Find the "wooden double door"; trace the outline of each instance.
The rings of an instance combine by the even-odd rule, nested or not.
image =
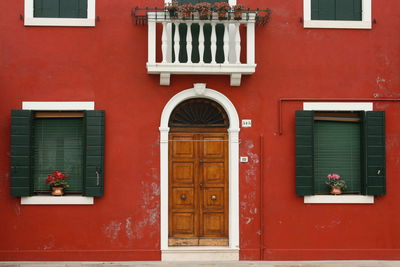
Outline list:
[[[228,199],[229,195],[228,182],[228,136],[225,128],[221,129],[210,128],[182,129],[171,129],[169,145],[169,246],[228,246]]]

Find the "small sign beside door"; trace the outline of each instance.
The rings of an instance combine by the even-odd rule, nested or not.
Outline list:
[[[252,127],[252,120],[250,119],[243,119],[242,122],[242,127]]]

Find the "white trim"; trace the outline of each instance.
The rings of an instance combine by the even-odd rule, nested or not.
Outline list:
[[[185,262],[192,261],[209,261],[207,262],[216,261],[239,261],[239,249],[234,249],[223,247],[213,246],[215,247],[200,247],[172,247],[168,250],[164,250],[162,254],[162,261],[187,261]]]
[[[74,196],[32,196],[30,197],[21,197],[21,205],[93,205],[94,203],[94,197]]]
[[[21,197],[21,205],[85,205],[92,205],[94,201],[93,197],[73,196],[64,196],[60,197],[52,196],[31,196],[29,197]],[[44,111],[51,110],[58,110],[56,111],[65,110],[94,110],[95,106],[95,102],[80,102],[76,101],[62,102],[44,102],[22,101],[22,110],[40,110]]]
[[[160,129],[160,175],[161,203],[160,207],[161,211],[160,225],[161,229],[161,247],[162,253],[173,248],[168,247],[168,135],[169,131],[168,122],[173,109],[180,103],[188,99],[200,97],[210,99],[220,104],[224,109],[229,117],[230,127],[228,130],[229,140],[229,249],[239,249],[239,159],[239,118],[236,109],[230,100],[222,94],[214,90],[206,88],[206,84],[194,84],[194,88],[185,90],[173,96],[165,106],[161,116]],[[210,249],[206,247],[198,247],[199,251],[200,249]]]
[[[88,2],[87,18],[42,18],[34,17],[34,0],[25,0],[24,21],[24,26],[73,26],[90,27],[95,26],[95,8],[96,0],[87,0]]]
[[[354,195],[315,195],[313,196],[305,196],[304,199],[304,203],[307,204],[373,204],[374,202],[374,196]]]
[[[371,102],[304,102],[303,105],[303,110],[307,110],[338,111],[372,111],[373,109],[373,103]]]
[[[95,102],[71,102],[73,101],[67,102],[39,102],[23,101],[22,104],[22,109],[27,110],[41,110],[45,111],[50,110],[94,110],[95,106]]]
[[[362,0],[362,21],[342,21],[336,20],[330,21],[332,20],[311,20],[311,0],[303,0],[304,24],[304,28],[329,28],[352,29],[372,29],[372,21],[371,17],[372,11],[372,0]]]
[[[373,111],[373,102],[303,102],[303,110],[329,111]],[[356,204],[354,203],[363,204],[374,204],[374,196],[354,195],[340,195],[336,196],[330,195],[315,195],[313,196],[304,196],[304,203],[311,204],[335,203],[340,204]]]

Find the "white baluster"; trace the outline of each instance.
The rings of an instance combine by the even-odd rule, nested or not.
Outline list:
[[[167,41],[168,37],[167,24],[168,23],[164,22],[162,24],[163,28],[162,33],[162,47],[161,45],[162,51],[162,63],[167,63],[168,44]]]
[[[217,48],[216,41],[217,40],[216,35],[216,24],[217,23],[213,22],[211,24],[211,62],[212,64],[216,64],[216,52]]]
[[[204,53],[204,35],[203,30],[204,22],[200,22],[199,25],[199,55],[200,59],[199,63],[202,64],[204,63],[204,57],[203,59]]]
[[[224,59],[224,64],[228,64],[229,62],[229,29],[229,25],[230,24],[226,23],[224,25],[224,31],[223,46],[225,61]]]
[[[179,23],[177,22],[173,24],[175,25],[174,41],[174,47],[175,59],[174,63],[179,63],[179,56],[180,40],[179,27]]]
[[[240,64],[241,63],[240,60],[241,47],[240,30],[240,23],[236,23],[235,26],[235,55],[236,57],[235,62],[236,64]]]
[[[188,22],[187,25],[187,38],[186,43],[187,41],[186,48],[188,60],[187,61],[188,64],[192,63],[191,59],[192,51],[192,38],[191,27],[192,23],[190,22]]]
[[[156,59],[156,22],[154,21],[149,21],[148,24],[148,63],[155,63]]]
[[[255,23],[253,22],[251,22],[247,24],[247,57],[246,55],[247,60],[247,64],[255,64]]]

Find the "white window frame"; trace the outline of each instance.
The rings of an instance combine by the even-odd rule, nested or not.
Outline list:
[[[31,196],[27,197],[21,197],[21,205],[94,205],[94,197],[76,196],[56,196],[58,197],[50,196]],[[22,104],[22,109],[25,110],[53,111],[54,110],[60,111],[77,110],[95,110],[95,102],[37,102],[23,101]]]
[[[88,6],[87,14],[87,18],[48,18],[34,17],[34,0],[25,0],[24,14],[24,25],[27,26],[66,26],[89,27],[95,27],[95,6],[96,0],[88,0],[87,8]]]
[[[303,110],[322,111],[373,111],[373,103],[369,102],[303,102]],[[346,195],[320,195],[304,196],[304,203],[307,204],[374,204],[374,196],[364,195]]]
[[[372,0],[362,0],[362,21],[355,21],[333,20],[311,20],[311,0],[303,0],[304,24],[304,28],[327,28],[350,29],[372,29]]]

